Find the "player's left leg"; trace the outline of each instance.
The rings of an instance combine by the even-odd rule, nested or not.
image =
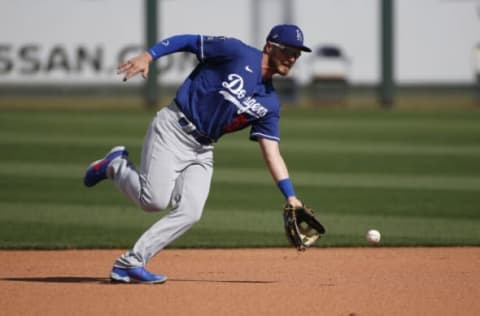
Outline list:
[[[116,263],[116,266],[132,267],[133,266],[143,266],[157,253],[174,240],[184,233],[200,220],[209,192],[212,173],[212,167],[208,165],[193,164],[187,168],[177,180],[172,196],[172,208],[167,215],[158,221],[143,234],[135,244],[132,250],[123,255]]]
[[[136,269],[148,272],[144,267],[150,259],[165,247],[190,229],[194,224],[200,220],[209,192],[212,175],[212,165],[209,163],[205,165],[199,164],[193,164],[188,167],[177,180],[172,196],[171,204],[172,208],[167,215],[158,221],[143,234],[135,244],[133,248],[122,255],[115,261],[111,276],[113,280],[129,283],[131,281],[124,281],[115,274],[117,270],[125,274]],[[166,281],[166,275],[151,275],[153,276],[164,277]],[[142,280],[137,279],[136,282],[142,282]],[[149,283],[150,278],[147,278],[147,283]],[[127,275],[127,278],[133,278]]]
[[[189,167],[178,179],[172,197],[172,207],[171,211],[155,224],[138,240],[133,249],[136,254],[141,254],[145,264],[157,253],[169,244],[187,231],[197,222],[201,219],[203,211],[208,195],[210,187],[210,181],[212,174],[212,169],[196,164]]]

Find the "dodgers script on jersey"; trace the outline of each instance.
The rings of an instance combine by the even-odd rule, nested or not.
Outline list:
[[[196,127],[200,132],[216,141],[224,134],[242,129],[251,125],[250,139],[264,138],[279,141],[279,130],[278,126],[280,105],[277,95],[270,80],[266,81],[262,80],[262,71],[261,67],[262,55],[261,51],[233,38],[217,37],[197,35],[183,35],[169,38],[158,44],[148,51],[156,59],[163,55],[177,51],[188,51],[193,53],[197,56],[199,63],[178,90],[176,96],[176,102],[179,108]]]

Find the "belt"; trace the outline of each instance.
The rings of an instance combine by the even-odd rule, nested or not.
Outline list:
[[[209,137],[199,132],[193,124],[193,123],[189,122],[187,118],[183,117],[181,117],[178,121],[178,122],[184,131],[188,134],[195,138],[200,144],[205,145],[211,145],[214,141]]]

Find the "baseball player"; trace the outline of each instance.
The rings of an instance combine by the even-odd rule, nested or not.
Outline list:
[[[163,40],[146,51],[120,65],[117,72],[124,74],[124,82],[138,74],[147,77],[150,63],[168,54],[185,51],[195,54],[199,63],[180,86],[173,101],[157,113],[146,134],[141,155],[141,167],[138,172],[128,159],[127,149],[123,146],[114,147],[103,159],[93,162],[86,171],[83,184],[90,187],[105,179],[112,179],[119,190],[143,210],[153,212],[169,209],[168,213],[145,232],[130,250],[120,256],[114,263],[110,276],[112,281],[128,283],[164,283],[168,278],[164,275],[151,273],[144,268],[151,258],[200,220],[209,192],[213,168],[213,153],[214,145],[222,135],[251,126],[249,138],[258,142],[266,164],[274,181],[290,206],[301,206],[302,202],[297,198],[285,163],[279,149],[279,129],[280,103],[272,83],[272,75],[287,75],[302,52],[312,52],[304,43],[303,33],[297,25],[283,24],[272,27],[262,51],[233,38],[197,35],[177,35]]]

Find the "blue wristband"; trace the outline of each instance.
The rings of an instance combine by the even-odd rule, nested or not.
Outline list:
[[[282,193],[285,197],[287,199],[290,197],[295,196],[295,192],[293,186],[293,185],[289,178],[285,178],[277,182],[277,184]]]

